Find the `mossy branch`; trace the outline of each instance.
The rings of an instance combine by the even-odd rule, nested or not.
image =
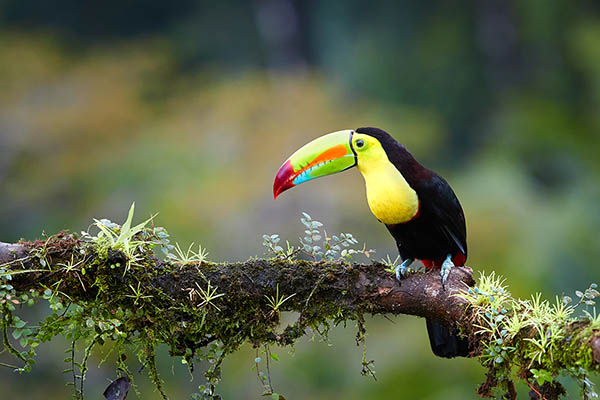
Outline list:
[[[436,319],[456,328],[468,313],[465,309],[466,301],[453,295],[474,284],[471,268],[455,268],[444,289],[438,272],[413,273],[400,283],[381,263],[375,262],[369,265],[341,262],[270,259],[255,259],[241,263],[190,263],[184,266],[174,262],[160,260],[152,252],[148,252],[126,273],[114,265],[126,265],[126,255],[117,250],[111,251],[106,259],[102,259],[85,243],[63,232],[45,241],[26,242],[16,244],[0,243],[0,266],[12,276],[11,284],[17,292],[25,292],[32,288],[53,287],[68,302],[79,303],[103,300],[107,307],[126,307],[132,310],[151,308],[167,313],[170,321],[183,321],[197,319],[199,314],[206,315],[205,324],[213,323],[206,318],[217,320],[228,319],[228,324],[239,328],[228,332],[255,342],[273,341],[286,345],[304,333],[303,329],[335,318],[355,316],[360,313],[379,314],[407,314]],[[277,311],[299,312],[299,320],[295,327],[288,327],[277,335],[274,329],[278,324]],[[227,340],[222,331],[217,329],[213,332],[207,331],[213,340]],[[291,296],[274,310],[273,299],[277,297]],[[219,296],[207,302],[205,293],[215,289]],[[183,337],[189,334],[186,329],[177,329]],[[80,264],[69,271],[65,265]],[[203,342],[196,336],[192,342]]]
[[[381,262],[368,265],[343,262],[309,261],[277,258],[252,260],[242,263],[179,262],[159,259],[148,244],[152,242],[141,240],[131,253],[108,246],[102,250],[95,244],[68,233],[61,233],[44,240],[14,244],[0,243],[0,269],[3,279],[10,277],[10,288],[3,291],[4,325],[16,330],[11,312],[21,301],[19,296],[39,297],[38,292],[45,291],[44,297],[59,310],[65,303],[77,306],[69,318],[77,327],[73,337],[101,341],[113,339],[119,346],[136,341],[144,344],[140,360],[148,363],[151,377],[160,389],[160,379],[153,364],[152,349],[161,342],[169,345],[172,356],[180,356],[191,365],[203,348],[211,348],[207,357],[215,359],[215,366],[205,374],[208,380],[206,392],[212,394],[219,379],[219,364],[225,356],[247,341],[257,347],[270,344],[289,345],[311,328],[325,334],[330,325],[348,320],[363,321],[362,314],[407,314],[439,320],[468,337],[476,349],[472,352],[490,369],[488,380],[480,389],[480,395],[491,396],[493,387],[502,386],[509,397],[514,397],[510,370],[517,366],[519,376],[532,386],[532,396],[549,399],[559,398],[562,388],[554,387],[554,378],[563,371],[583,380],[587,371],[597,371],[600,364],[600,340],[595,321],[565,319],[550,349],[539,344],[540,329],[556,329],[549,320],[536,327],[524,322],[510,335],[498,328],[508,323],[501,321],[526,312],[526,307],[517,301],[507,306],[508,293],[493,294],[485,291],[501,287],[488,279],[486,289],[477,289],[470,268],[454,268],[444,288],[437,272],[412,273],[399,283]],[[39,331],[30,333],[34,339],[43,341],[68,330],[56,329],[57,318],[52,331],[45,322]],[[278,326],[281,311],[297,312],[297,322],[285,327]],[[537,346],[542,346],[539,355],[531,352]],[[535,374],[550,374],[547,381]]]

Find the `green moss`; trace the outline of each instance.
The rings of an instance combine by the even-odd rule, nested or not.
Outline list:
[[[580,381],[584,397],[595,396],[591,383],[587,378],[587,374],[598,371],[598,364],[594,361],[590,341],[595,336],[594,327],[597,318],[588,313],[578,317],[573,316],[582,304],[595,305],[594,300],[599,294],[593,285],[583,293],[578,292],[579,302],[571,305],[569,298],[557,299],[554,304],[542,299],[539,293],[528,300],[516,299],[511,296],[504,284],[504,279],[493,274],[480,276],[478,286],[464,291],[458,295],[470,304],[471,318],[468,322],[475,332],[480,346],[480,359],[482,364],[488,367],[488,379],[480,388],[479,393],[485,397],[493,397],[496,389],[509,398],[513,398],[514,387],[513,380],[522,378],[531,386],[541,387],[545,384],[557,393],[565,391],[556,378],[562,374],[567,374]]]
[[[194,398],[216,399],[222,361],[246,342],[268,354],[270,345],[290,346],[309,329],[327,338],[330,327],[351,320],[357,323],[357,344],[364,344],[365,330],[363,314],[381,312],[371,302],[359,302],[352,291],[362,272],[341,259],[316,261],[288,260],[294,250],[280,251],[270,235],[268,244],[277,251],[275,258],[222,265],[206,262],[190,262],[190,253],[172,254],[168,233],[163,228],[140,225],[131,227],[132,211],[127,221],[121,226],[105,220],[96,221],[97,234],[76,235],[63,233],[27,245],[31,253],[19,261],[22,269],[0,270],[1,325],[5,346],[21,363],[20,371],[30,371],[38,344],[61,334],[73,343],[68,361],[77,398],[83,398],[83,386],[89,353],[96,344],[112,343],[117,354],[123,354],[126,348],[136,349],[139,361],[144,366],[162,397],[166,398],[155,364],[154,351],[159,344],[168,344],[171,356],[182,358],[192,371],[197,361],[210,361],[211,368],[203,373],[206,379]],[[580,301],[573,305],[558,299],[553,304],[537,295],[528,300],[515,299],[509,293],[502,278],[491,275],[481,275],[478,286],[458,294],[469,306],[463,321],[458,322],[458,328],[478,343],[481,363],[488,368],[487,380],[479,389],[481,395],[490,397],[499,391],[514,398],[514,380],[523,379],[533,387],[548,385],[557,393],[560,388],[556,378],[561,374],[568,374],[580,382],[586,396],[593,392],[587,375],[598,370],[589,344],[600,324],[596,313],[573,317],[581,305],[591,306],[598,294],[593,286],[578,295]],[[48,302],[52,314],[33,328],[15,314],[16,305]],[[287,327],[280,327],[280,311],[298,310],[299,318]],[[363,349],[363,373],[373,375],[372,366]],[[118,357],[117,370],[131,378],[123,359]],[[85,347],[81,361],[75,361],[76,343]],[[26,289],[19,292],[10,284],[16,281]],[[41,286],[31,288],[26,282],[40,282]],[[166,252],[165,261],[156,256]],[[266,390],[273,392],[270,382]],[[377,287],[366,288],[374,293]],[[16,349],[15,340],[23,350]]]

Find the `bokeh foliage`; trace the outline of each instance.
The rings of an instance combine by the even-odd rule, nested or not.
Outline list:
[[[263,253],[261,234],[279,232],[284,239],[298,236],[297,217],[304,210],[335,231],[352,232],[380,257],[397,252],[389,235],[367,210],[362,180],[355,170],[288,192],[274,203],[270,192],[274,172],[290,153],[313,137],[335,130],[370,125],[386,129],[409,148],[421,162],[446,176],[462,201],[467,218],[471,267],[505,275],[514,295],[527,298],[532,292],[570,293],[598,279],[600,200],[600,6],[594,1],[463,2],[460,6],[442,1],[418,2],[301,1],[149,2],[104,2],[95,6],[68,0],[51,7],[41,0],[6,0],[0,4],[0,241],[12,241],[62,229],[85,230],[94,215],[123,221],[123,212],[135,199],[141,216],[160,211],[158,219],[180,242],[201,242],[213,259],[240,260]],[[280,367],[272,373],[281,390],[298,398],[385,398],[400,391],[407,398],[470,398],[482,372],[468,360],[439,361],[429,354],[422,322],[405,317],[394,321],[367,321],[369,356],[377,361],[378,382],[358,378],[361,353],[353,344],[353,332],[337,331],[330,336],[331,348],[319,342],[297,346],[295,356],[280,354]],[[0,369],[2,387],[34,398],[51,391],[64,398],[61,345],[50,347],[31,377],[18,377]],[[229,398],[252,398],[260,384],[251,371],[253,351],[238,353],[225,368],[223,387]],[[88,376],[101,387],[111,372],[93,369]],[[179,370],[167,385],[180,386],[188,377]]]

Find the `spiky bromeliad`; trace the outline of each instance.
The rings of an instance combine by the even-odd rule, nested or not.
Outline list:
[[[356,166],[364,177],[368,204],[375,217],[386,226],[394,238],[403,261],[396,269],[396,277],[400,280],[414,260],[420,260],[428,269],[439,268],[444,284],[453,266],[463,266],[467,256],[466,229],[463,211],[455,194],[445,179],[418,163],[409,152],[389,134],[377,128],[365,127],[360,129],[338,131],[315,139],[298,150],[283,164],[277,173],[273,189],[275,198],[284,191],[309,180],[343,171]],[[433,320],[426,320],[430,342],[434,354],[441,357],[467,356],[469,352],[468,341],[453,333],[445,326]]]

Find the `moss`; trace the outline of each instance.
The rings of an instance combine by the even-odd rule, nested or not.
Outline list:
[[[569,299],[557,299],[554,304],[541,299],[539,293],[528,300],[514,299],[505,286],[502,278],[491,274],[480,278],[478,286],[462,292],[458,295],[468,301],[471,313],[465,331],[475,332],[478,339],[481,363],[488,368],[487,380],[479,389],[479,394],[485,397],[493,397],[496,391],[502,392],[506,398],[515,398],[513,379],[523,379],[532,389],[535,395],[551,399],[560,397],[564,391],[557,379],[560,374],[570,375],[581,383],[584,397],[593,396],[593,390],[587,378],[588,374],[598,371],[599,367],[593,356],[593,351],[590,342],[595,335],[593,327],[597,319],[588,313],[578,317],[572,316],[581,304],[593,305],[593,299],[599,295],[594,285],[580,295],[579,303],[569,305]]]
[[[364,279],[365,266],[350,265],[343,262],[295,260],[291,263],[285,255],[269,259],[251,260],[244,263],[222,264],[181,260],[169,253],[165,260],[158,259],[156,250],[169,250],[168,236],[163,228],[119,226],[108,221],[96,221],[103,226],[96,236],[86,234],[81,237],[64,232],[36,242],[24,243],[31,251],[5,274],[0,274],[0,296],[5,346],[24,364],[23,370],[30,370],[37,344],[62,334],[75,343],[84,343],[86,349],[111,341],[119,355],[127,347],[138,349],[138,357],[163,397],[162,384],[154,363],[154,350],[159,343],[168,344],[171,356],[181,357],[193,369],[195,361],[210,361],[211,368],[204,373],[206,381],[196,398],[217,398],[216,387],[220,379],[220,367],[222,360],[245,343],[264,349],[273,344],[290,346],[310,329],[326,337],[331,326],[354,320],[357,325],[357,343],[364,344],[365,330],[363,313],[383,313],[381,305],[362,297],[366,293],[378,293],[378,282]],[[456,326],[476,344],[481,363],[488,368],[487,379],[478,392],[483,396],[492,396],[499,390],[509,398],[514,398],[514,379],[523,379],[536,390],[544,390],[545,378],[550,377],[549,387],[557,393],[561,392],[555,377],[564,372],[579,380],[588,394],[587,374],[598,370],[590,343],[600,325],[600,319],[595,317],[576,318],[571,315],[580,304],[592,301],[597,292],[592,287],[582,294],[578,305],[551,304],[535,296],[528,300],[514,299],[500,278],[492,274],[479,278],[479,285],[457,295],[469,306]],[[47,300],[52,314],[36,328],[30,328],[14,314],[16,304]],[[88,349],[79,364],[71,357],[73,380],[77,396],[82,399]],[[298,311],[298,320],[285,327],[280,326],[281,311]],[[25,349],[21,352],[11,345],[8,335],[9,330]],[[363,373],[372,374],[371,364],[363,350]],[[116,364],[124,374],[131,376],[120,357]],[[422,312],[434,315],[440,312],[429,307]],[[77,379],[76,367],[81,371]]]

